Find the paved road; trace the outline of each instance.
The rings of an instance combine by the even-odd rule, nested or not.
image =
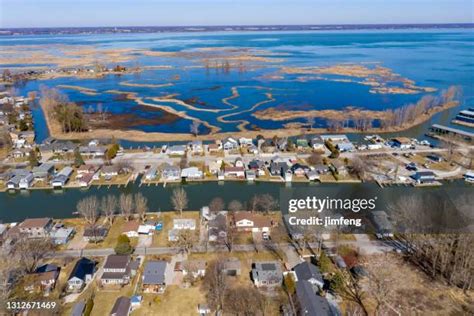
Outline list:
[[[385,241],[379,240],[371,240],[367,238],[362,238],[362,239],[338,241],[338,244],[352,245],[358,248],[376,251],[393,251],[395,246],[389,244]],[[107,256],[114,253],[114,248],[105,248],[103,249],[93,249],[71,250],[61,250],[50,255],[53,257],[66,257],[71,256],[73,257],[88,256],[96,257]],[[176,247],[136,247],[134,254],[137,255],[152,255],[177,254],[180,252],[180,248]],[[255,246],[252,244],[233,245],[233,251],[240,252],[251,252],[255,251]],[[207,246],[207,252],[227,252],[228,248],[224,246]],[[285,250],[293,247],[291,244],[287,243],[272,244]],[[191,252],[206,252],[206,246],[195,246]],[[324,245],[329,248],[336,246],[334,242],[325,240]],[[316,242],[310,246],[313,247],[317,247]],[[291,260],[296,262],[295,257]]]

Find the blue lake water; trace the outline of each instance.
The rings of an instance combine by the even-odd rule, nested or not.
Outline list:
[[[140,130],[148,132],[170,132],[189,133],[191,120],[187,118],[166,119],[166,113],[153,107],[140,105],[133,100],[127,100],[107,91],[116,90],[135,93],[147,103],[168,106],[178,111],[184,111],[189,117],[203,120],[223,131],[237,131],[239,122],[246,119],[248,129],[256,127],[267,129],[281,128],[287,123],[305,121],[301,119],[280,121],[260,120],[251,114],[258,110],[273,108],[292,110],[307,109],[343,109],[350,106],[371,110],[382,110],[399,107],[416,101],[428,93],[408,94],[384,94],[370,93],[371,86],[356,83],[315,79],[308,75],[302,81],[299,74],[281,74],[282,67],[325,67],[349,63],[365,65],[380,65],[407,79],[415,81],[417,86],[437,88],[435,95],[452,85],[459,85],[463,91],[460,107],[443,115],[437,115],[430,123],[435,121],[447,124],[459,109],[474,105],[474,34],[472,29],[444,30],[400,30],[308,32],[236,33],[202,33],[70,35],[9,36],[0,38],[0,47],[31,46],[48,47],[48,51],[54,54],[61,54],[54,50],[57,45],[93,47],[97,49],[139,49],[157,52],[178,53],[174,56],[148,56],[138,53],[134,59],[121,64],[128,66],[172,66],[168,69],[148,69],[139,73],[119,76],[111,75],[98,79],[62,78],[29,82],[17,88],[22,94],[39,89],[40,85],[50,86],[69,85],[84,87],[96,90],[97,95],[88,95],[72,89],[61,89],[73,101],[77,102],[87,110],[96,111],[99,105],[112,114],[124,116],[125,123],[119,128]],[[228,50],[274,60],[270,62],[260,60],[244,61],[245,71],[233,67],[227,71],[212,68],[212,61],[221,59],[220,54]],[[38,141],[42,141],[48,135],[40,109],[34,110]],[[151,99],[170,95],[197,108],[191,109],[175,103],[155,101]],[[227,101],[236,108],[232,108],[222,100],[232,96],[232,88],[237,88],[239,96]],[[130,86],[126,83],[155,85],[170,84],[163,87]],[[314,127],[326,127],[326,120],[317,119]],[[25,66],[12,63],[0,65],[0,69],[15,66]],[[210,57],[211,68],[205,67],[203,59]],[[200,133],[208,133],[209,129],[202,125]],[[217,118],[222,115],[228,115],[223,122]],[[413,136],[423,135],[426,130],[421,130]],[[268,100],[268,92],[275,100]],[[344,75],[338,79],[347,79]],[[251,109],[261,102],[259,107]],[[211,110],[222,110],[217,113]]]

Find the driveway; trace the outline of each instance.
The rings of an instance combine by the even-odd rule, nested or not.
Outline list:
[[[137,248],[140,248],[149,247],[152,245],[152,241],[153,237],[152,236],[144,235],[139,235],[138,239]]]

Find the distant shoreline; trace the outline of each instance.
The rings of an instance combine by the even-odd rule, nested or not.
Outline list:
[[[451,29],[474,28],[474,23],[432,23],[422,24],[413,23],[409,24],[338,24],[304,25],[231,25],[209,26],[110,26],[70,27],[21,27],[0,28],[0,36],[25,35],[61,35],[68,34],[72,35],[77,34],[111,34],[115,33],[119,34],[142,33],[172,33],[183,32],[187,33],[204,32],[264,32],[299,31],[334,31],[367,30],[399,30],[422,29]]]

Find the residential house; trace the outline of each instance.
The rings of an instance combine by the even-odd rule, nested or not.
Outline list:
[[[77,291],[81,290],[83,286],[91,281],[96,270],[96,262],[82,256],[76,263],[69,277],[67,282],[69,291]]]
[[[56,265],[52,264],[46,264],[37,268],[33,273],[28,276],[32,277],[32,278],[25,287],[26,291],[32,292],[38,289],[46,295],[48,295],[50,291],[54,289],[58,277],[60,272],[60,268]]]
[[[55,175],[52,180],[52,186],[56,188],[61,187],[62,187],[66,184],[73,172],[73,169],[70,167],[65,167]]]
[[[241,263],[239,259],[232,257],[228,258],[226,258],[224,262],[223,273],[224,273],[229,276],[237,276],[241,275]]]
[[[319,268],[315,265],[311,263],[305,261],[295,266],[293,269],[297,277],[297,281],[301,281],[302,280],[307,281],[313,285],[317,285],[319,289],[323,289],[324,283],[324,281],[322,275],[319,270]]]
[[[343,141],[345,142],[340,142],[336,144],[336,148],[340,151],[338,152],[350,152],[355,150],[355,146],[349,141]]]
[[[103,273],[101,277],[101,281],[102,285],[119,285],[128,284],[131,278],[135,275],[137,268],[137,262],[133,261],[129,255],[109,255],[107,258],[103,268]]]
[[[50,163],[44,163],[39,166],[33,168],[32,172],[35,179],[40,180],[47,181],[49,178],[54,172],[54,164]]]
[[[281,285],[283,280],[283,276],[281,268],[279,262],[275,261],[268,261],[266,262],[257,262],[253,264],[252,273],[252,279],[254,283],[257,287],[270,287],[277,286]]]
[[[33,173],[28,173],[27,175],[21,178],[18,185],[20,189],[28,189],[32,185],[34,178]]]
[[[203,177],[203,172],[196,167],[189,167],[181,170],[181,178],[187,178],[185,179],[195,180],[202,179]]]
[[[111,179],[111,178],[119,175],[120,169],[115,165],[106,165],[108,166],[103,166],[100,171],[100,175],[105,178],[107,179]]]
[[[309,166],[304,165],[297,163],[290,167],[291,172],[296,176],[302,177],[305,176],[306,173],[311,170]]]
[[[214,144],[209,144],[207,145],[207,149],[209,153],[215,153],[219,151],[220,149],[219,145],[212,143]]]
[[[307,281],[304,280],[296,282],[296,307],[298,315],[306,315],[329,316],[333,315],[328,302],[324,297],[317,295],[315,290],[312,284]]]
[[[79,185],[82,187],[88,187],[90,184],[94,179],[94,173],[85,173],[87,174],[82,174],[78,181]]]
[[[289,169],[289,167],[287,163],[285,162],[271,162],[269,167],[269,171],[271,176],[276,176],[285,177],[285,175]]]
[[[123,296],[121,296],[117,298],[111,311],[110,316],[128,316],[130,313],[132,309],[131,308],[131,302],[130,298]]]
[[[186,152],[186,146],[184,145],[173,145],[168,147],[166,153],[169,155],[180,156],[184,156]]]
[[[418,171],[420,172],[416,172],[412,177],[418,184],[423,184],[432,183],[436,181],[436,175],[431,171]]]
[[[241,157],[239,157],[235,159],[234,166],[237,167],[242,167],[243,169],[244,165],[243,161]]]
[[[269,232],[272,225],[272,220],[265,216],[259,214],[255,214],[250,212],[242,211],[244,212],[238,212],[233,215],[234,223],[235,227],[239,230],[257,232]]]
[[[51,231],[50,232],[50,237],[52,242],[57,245],[63,245],[69,242],[69,241],[73,236],[75,232],[74,228],[70,227],[66,227],[62,225],[55,225]]]
[[[239,146],[237,140],[236,140],[232,138],[227,138],[222,142],[222,146],[224,150],[228,151],[238,149]]]
[[[226,166],[224,169],[224,175],[225,177],[236,178],[245,178],[245,168],[241,167],[236,167]]]
[[[156,166],[152,166],[146,171],[145,175],[145,179],[149,181],[156,179],[158,171],[158,167]]]
[[[26,236],[29,238],[43,238],[48,237],[53,225],[53,222],[51,218],[34,218],[30,219],[26,219],[18,225],[19,231],[21,234]]]
[[[180,230],[185,230],[183,229],[191,230],[195,230],[196,228],[196,223],[195,219],[174,219],[173,222],[173,229]]]
[[[393,146],[402,149],[409,149],[412,145],[412,143],[410,139],[406,137],[399,137],[392,139],[392,142]]]
[[[319,173],[315,170],[310,170],[305,173],[305,174],[309,181],[316,181],[320,179],[320,177]]]
[[[265,153],[273,153],[277,151],[277,147],[273,140],[271,139],[265,139],[264,141],[260,143],[260,149]]]
[[[320,136],[323,141],[324,142],[329,141],[333,143],[346,142],[350,141],[349,140],[347,136],[343,134],[334,134],[330,135],[322,135]]]
[[[286,151],[288,148],[288,139],[286,138],[280,138],[276,140],[276,146],[279,151]]]
[[[216,242],[224,240],[227,238],[227,216],[223,213],[218,213],[214,218],[209,220],[208,225],[208,240],[211,242]]]
[[[257,176],[255,171],[253,170],[246,170],[245,173],[246,179],[249,181],[255,181],[255,180]]]
[[[255,171],[257,176],[264,176],[265,174],[265,167],[266,169],[265,163],[264,161],[256,159],[252,160],[251,160],[248,165],[248,169]]]
[[[143,273],[142,282],[142,288],[143,292],[148,293],[164,293],[166,286],[165,277],[165,273],[168,262],[160,260],[161,261],[148,261],[145,265]]]
[[[193,219],[174,219],[173,222],[173,229],[168,230],[168,240],[171,241],[177,241],[179,236],[179,231],[184,230],[195,230],[196,228],[196,221]]]
[[[90,145],[86,146],[80,146],[79,148],[79,152],[83,155],[90,156],[94,158],[98,158],[105,157],[105,155],[108,149],[106,146]]]
[[[222,160],[218,160],[214,161],[210,161],[206,162],[209,173],[214,174],[212,175],[217,175],[221,169],[222,164]]]
[[[202,141],[198,140],[196,140],[189,143],[189,145],[190,149],[193,154],[201,154],[203,151],[203,145]]]
[[[173,181],[180,180],[180,175],[181,175],[179,167],[167,164],[165,164],[162,168],[161,176],[162,180],[167,181]]]
[[[77,167],[77,172],[78,176],[83,176],[81,175],[92,173],[92,174],[96,173],[98,169],[97,167],[93,165],[85,164],[86,165],[81,165],[78,169]]]
[[[319,151],[324,151],[325,147],[325,145],[323,140],[321,137],[317,136],[318,137],[313,137],[310,141],[311,146],[314,150]]]
[[[138,221],[129,221],[125,223],[122,230],[122,234],[123,234],[130,238],[134,237],[138,237],[139,235],[138,231],[140,224]]]
[[[108,229],[102,226],[89,226],[84,228],[83,239],[84,240],[88,242],[99,242],[104,240],[107,235],[108,231]]]
[[[253,140],[250,138],[241,137],[240,139],[239,137],[239,143],[242,148],[247,148],[253,145]]]
[[[309,148],[309,143],[307,139],[303,138],[298,138],[296,141],[296,145],[299,150],[303,150]]]

